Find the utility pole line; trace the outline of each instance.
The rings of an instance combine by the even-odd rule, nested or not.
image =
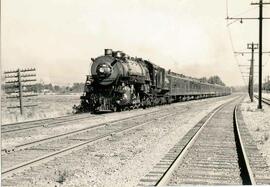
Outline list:
[[[263,37],[263,5],[270,4],[270,3],[263,3],[263,0],[260,0],[259,3],[253,3],[251,4],[253,5],[257,5],[259,4],[259,76],[258,93],[258,109],[262,109],[262,57],[263,41],[262,43]]]
[[[243,20],[255,20],[259,19],[259,74],[258,95],[258,109],[262,109],[262,57],[263,51],[262,53],[263,45],[262,47],[263,33],[263,19],[270,19],[269,17],[263,17],[263,5],[270,5],[270,2],[264,3],[263,0],[259,0],[259,3],[251,3],[251,5],[259,5],[259,18],[252,18],[248,17],[244,18],[228,17],[228,15],[226,19],[229,20],[240,20],[240,23],[243,23]],[[230,25],[229,23],[228,25]]]

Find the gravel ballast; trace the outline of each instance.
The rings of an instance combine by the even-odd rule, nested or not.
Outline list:
[[[250,101],[249,97],[246,97],[244,101],[243,101],[241,105],[241,109],[243,116],[243,118],[252,136],[256,143],[258,148],[262,154],[266,157],[267,163],[270,167],[270,106],[265,104],[263,104],[263,109],[261,110],[257,109],[258,104],[257,99],[254,99],[254,103]]]

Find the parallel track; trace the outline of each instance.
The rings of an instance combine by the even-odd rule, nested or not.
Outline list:
[[[268,105],[270,105],[270,99],[264,98],[262,98],[262,102]],[[257,95],[253,96],[257,99],[258,99],[258,96]]]
[[[239,130],[237,119],[236,107],[239,101],[232,101],[217,108],[210,113],[204,118],[179,141],[153,169],[153,170],[140,181],[140,186],[158,186],[169,185],[192,184],[198,185],[207,184],[205,185],[214,184],[256,184],[253,175]]]
[[[114,124],[116,123],[125,121],[135,119],[142,116],[150,115],[156,113],[157,113],[157,111],[154,111],[150,112],[134,116],[132,116],[116,120],[109,121],[104,123],[101,123],[87,127],[72,131],[60,134],[54,135],[56,136],[51,136],[46,138],[40,139],[26,143],[21,144],[17,145],[12,148],[8,150],[7,149],[8,153],[22,150],[44,143],[49,142],[53,140],[61,139],[66,137],[82,133],[91,130],[102,127]],[[4,151],[6,150],[1,150]]]
[[[1,133],[3,134],[15,132],[32,129],[45,127],[49,127],[61,125],[65,123],[75,121],[87,119],[95,117],[88,114],[80,114],[78,115],[70,115],[52,118],[49,118],[37,120],[22,122],[7,124],[5,124],[1,125]]]
[[[159,119],[165,118],[170,116],[175,115],[175,113],[167,112],[160,113],[160,111],[155,111],[140,115],[127,118],[104,124],[100,124],[97,129],[91,131],[91,129],[85,129],[82,131],[67,135],[65,135],[60,139],[54,136],[54,140],[39,142],[40,143],[35,142],[31,145],[26,145],[28,146],[23,148],[26,150],[16,151],[9,154],[2,156],[2,179],[7,177],[13,174],[24,170],[35,165],[46,162],[55,158],[69,153],[73,151],[81,149],[88,145],[97,141],[105,139],[119,133],[125,132],[137,127],[151,123]],[[153,119],[155,112],[159,117]],[[139,119],[145,122],[142,123],[138,123]],[[184,109],[177,112],[182,112],[188,109]],[[113,125],[113,123],[117,123]]]

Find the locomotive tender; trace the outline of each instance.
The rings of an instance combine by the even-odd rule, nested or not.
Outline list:
[[[94,59],[91,59],[93,62],[91,66],[91,75],[87,75],[84,92],[81,98],[81,104],[75,108],[76,112],[92,112],[108,110],[114,111],[118,111],[142,107],[144,108],[161,104],[171,103],[177,101],[227,95],[231,93],[231,89],[227,87],[219,85],[200,82],[200,81],[186,76],[169,71],[167,71],[163,68],[158,66],[147,60],[131,57],[120,51],[114,51],[110,49],[105,49],[105,54]]]

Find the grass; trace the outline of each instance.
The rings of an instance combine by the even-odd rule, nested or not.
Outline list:
[[[24,114],[20,116],[20,112],[19,109],[10,109],[6,108],[9,106],[13,106],[18,105],[18,100],[8,100],[2,99],[1,111],[2,119],[2,124],[18,122],[23,121],[33,120],[54,117],[61,116],[71,114],[73,105],[78,105],[80,101],[79,97],[81,97],[78,95],[42,95],[35,97],[30,99],[30,98],[24,100],[24,103],[31,104],[36,104],[39,106],[24,108]]]

